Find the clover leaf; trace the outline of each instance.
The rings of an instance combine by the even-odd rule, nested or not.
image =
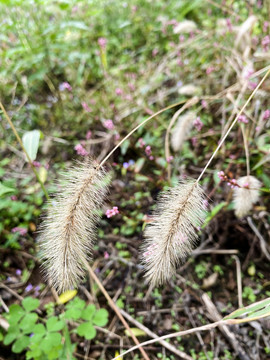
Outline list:
[[[24,308],[27,312],[30,312],[37,309],[39,307],[40,303],[40,301],[38,299],[30,297],[27,297],[22,300],[22,304]]]
[[[76,329],[77,334],[83,337],[88,340],[94,339],[96,335],[96,331],[94,327],[91,322],[84,322],[78,326],[77,331]]]
[[[93,319],[93,323],[98,326],[105,326],[107,324],[108,320],[108,311],[105,309],[99,309],[95,314]]]

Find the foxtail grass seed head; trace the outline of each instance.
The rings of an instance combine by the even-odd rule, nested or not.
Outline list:
[[[95,238],[95,227],[96,223],[99,218],[99,209],[102,204],[106,194],[109,180],[108,175],[103,168],[99,168],[97,163],[89,160],[84,163],[79,163],[75,166],[64,173],[59,183],[60,190],[59,191],[49,205],[48,211],[41,226],[38,239],[41,257],[44,262],[43,266],[48,279],[57,290],[61,292],[76,286],[84,275],[84,264],[90,258]]]
[[[190,131],[193,125],[193,122],[196,118],[196,114],[193,112],[187,112],[187,113],[181,116],[179,116],[177,123],[172,132],[171,140],[171,144],[174,151],[176,152],[180,150],[181,150],[182,146]]]
[[[241,218],[247,215],[252,208],[253,204],[255,204],[259,199],[259,190],[261,186],[261,182],[253,176],[245,176],[238,179],[236,183],[240,186],[234,188],[234,205],[235,213],[237,217]]]
[[[206,214],[205,207],[206,205],[204,192],[200,185],[193,180],[186,180],[180,182],[177,186],[162,193],[159,197],[156,209],[153,214],[152,220],[146,227],[144,235],[145,240],[143,246],[141,258],[146,272],[145,276],[147,280],[151,285],[156,286],[163,284],[170,279],[175,274],[177,266],[186,259],[186,258],[192,251],[196,242],[200,228],[204,221]]]

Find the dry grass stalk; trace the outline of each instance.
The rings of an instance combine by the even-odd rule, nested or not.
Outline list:
[[[181,149],[184,142],[187,136],[193,125],[193,121],[196,117],[196,113],[190,111],[186,113],[178,118],[178,121],[172,133],[171,142],[172,147],[175,152],[179,151]]]
[[[245,176],[238,179],[237,184],[241,187],[234,187],[234,205],[235,213],[237,217],[241,218],[247,215],[252,208],[253,204],[255,204],[259,199],[259,190],[261,186],[261,182],[253,176]]]
[[[89,160],[85,163],[79,163],[64,174],[60,183],[60,191],[51,202],[46,216],[41,226],[38,240],[40,247],[41,258],[44,260],[43,266],[47,276],[55,288],[59,291],[64,291],[76,285],[84,274],[84,263],[89,260],[95,238],[95,225],[99,217],[98,210],[103,201],[107,191],[106,180],[106,173],[103,169],[98,167],[98,164]]]
[[[145,235],[145,241],[143,248],[142,260],[146,271],[145,275],[148,282],[155,286],[161,285],[172,277],[176,270],[177,265],[187,257],[191,252],[195,244],[201,226],[204,221],[205,215],[205,201],[204,193],[200,185],[195,180],[186,180],[181,182],[175,187],[161,194],[155,211],[151,223],[146,226]]]

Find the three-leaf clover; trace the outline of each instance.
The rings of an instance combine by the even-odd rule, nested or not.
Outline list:
[[[38,315],[32,311],[37,309],[40,303],[38,299],[27,297],[22,301],[22,307],[17,304],[12,304],[9,309],[9,313],[7,316],[9,322],[9,326],[8,331],[4,339],[4,344],[8,345],[15,341],[11,348],[14,353],[19,353],[28,347],[30,342],[30,338],[28,334],[32,333],[34,327],[38,318]]]

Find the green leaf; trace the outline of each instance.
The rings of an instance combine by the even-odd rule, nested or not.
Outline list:
[[[88,305],[82,312],[82,316],[81,314],[82,319],[87,320],[91,320],[96,310],[96,308],[94,304],[90,304],[92,305]]]
[[[50,332],[57,331],[61,330],[64,326],[64,322],[63,321],[59,321],[57,317],[54,316],[54,317],[49,318],[47,321],[46,326],[48,331]]]
[[[34,310],[38,308],[40,304],[40,301],[38,299],[30,297],[27,297],[23,299],[22,304],[25,310],[29,312]]]
[[[43,324],[38,324],[33,327],[32,331],[34,334],[31,338],[31,343],[34,344],[39,344],[41,339],[43,338],[46,333],[46,330]]]
[[[41,344],[40,345],[41,349],[46,353],[50,352],[51,349],[56,346],[60,345],[61,343],[62,338],[60,333],[54,332],[50,333],[48,333],[44,338]]]
[[[9,320],[8,320],[10,325],[14,325],[17,324],[22,317],[25,313],[21,306],[20,306],[16,304],[12,304],[9,309]]]
[[[26,349],[29,344],[30,340],[30,338],[24,335],[18,339],[13,345],[12,347],[12,351],[15,353],[19,353]]]
[[[96,331],[92,323],[88,322],[83,322],[85,323],[80,324],[77,329],[77,334],[83,337],[88,340],[95,338],[96,334]]]
[[[32,130],[34,131],[29,131],[23,134],[22,141],[25,148],[32,162],[33,161],[36,159],[36,158],[39,145],[40,133],[40,131],[38,130]]]
[[[70,309],[65,312],[65,318],[70,320],[74,319],[72,320],[77,320],[82,317],[81,316],[82,310],[81,310],[77,308],[72,308],[74,309]]]
[[[94,324],[100,326],[105,326],[107,324],[108,320],[108,311],[105,309],[101,309],[97,311],[94,316],[93,321]]]
[[[2,196],[6,194],[15,192],[15,189],[13,189],[4,185],[0,182],[0,196]]]
[[[19,331],[18,327],[16,326],[17,327],[13,326],[10,326],[8,330],[8,332],[5,337],[3,343],[5,344],[3,345],[8,345],[12,343],[18,336],[20,332]]]
[[[33,327],[34,327],[36,322],[38,318],[38,315],[35,313],[30,313],[25,315],[19,324],[20,329],[22,329],[25,334],[33,332]]]

